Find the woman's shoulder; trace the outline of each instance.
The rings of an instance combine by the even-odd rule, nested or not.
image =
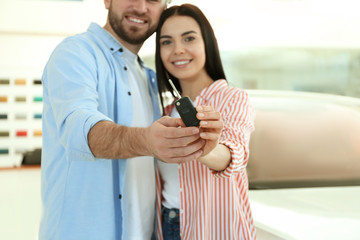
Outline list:
[[[225,80],[219,80],[217,81],[222,81],[218,83],[217,91],[214,91],[214,97],[220,97],[218,96],[226,97],[239,98],[237,97],[244,98],[244,97],[246,98],[248,97],[248,93],[244,90],[235,86],[231,85],[230,83]]]

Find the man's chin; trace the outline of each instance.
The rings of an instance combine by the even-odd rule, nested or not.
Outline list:
[[[126,41],[131,44],[141,44],[145,42],[152,34],[148,33],[131,33],[133,34],[129,34],[126,38],[122,38]]]

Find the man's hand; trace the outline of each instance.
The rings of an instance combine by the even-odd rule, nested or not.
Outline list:
[[[199,135],[200,131],[198,127],[185,127],[183,121],[179,118],[162,117],[151,125],[146,131],[147,149],[153,156],[165,162],[172,163],[182,163],[198,159],[203,153],[202,149],[206,140],[202,140]]]

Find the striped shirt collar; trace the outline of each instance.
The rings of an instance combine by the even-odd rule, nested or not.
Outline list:
[[[228,85],[227,81],[223,79],[220,79],[215,81],[208,87],[203,89],[198,97],[203,99],[206,101],[207,101],[211,98],[214,93],[219,91],[228,86]]]

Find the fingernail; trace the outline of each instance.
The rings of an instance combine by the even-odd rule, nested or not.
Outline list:
[[[202,113],[198,113],[199,118],[200,117],[204,117],[204,114]]]
[[[201,121],[201,123],[200,121],[201,125],[207,125],[209,123],[206,121]]]
[[[200,131],[199,130],[198,128],[194,128],[192,132],[194,133],[192,134],[196,134]]]
[[[197,110],[202,111],[203,109],[200,105],[199,107],[198,105]]]
[[[206,137],[206,133],[200,133],[200,137]]]

